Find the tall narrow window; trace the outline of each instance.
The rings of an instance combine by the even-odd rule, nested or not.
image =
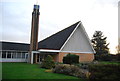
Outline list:
[[[0,51],[0,58],[2,58],[2,51]]]
[[[6,58],[6,52],[4,51],[2,51],[2,58]]]
[[[21,58],[21,52],[17,52],[17,58]]]
[[[8,52],[7,54],[7,58],[11,58],[11,52]]]
[[[25,58],[25,52],[22,53],[22,58]]]
[[[29,56],[28,53],[27,55],[26,53],[26,60]]]
[[[16,52],[13,52],[12,54],[12,58],[16,58]]]

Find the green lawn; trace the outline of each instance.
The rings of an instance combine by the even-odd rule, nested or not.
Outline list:
[[[71,76],[63,75],[64,74],[49,73],[45,72],[45,69],[40,68],[38,64],[34,64],[22,63],[2,63],[2,78],[5,79],[79,79],[79,81],[86,81],[79,78]]]

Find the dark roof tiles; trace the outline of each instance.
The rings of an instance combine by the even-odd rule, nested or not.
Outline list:
[[[60,49],[68,38],[78,24],[80,22],[78,22],[74,24],[69,27],[62,30],[55,34],[54,34],[51,36],[43,40],[38,43],[38,49],[47,49],[60,50]]]
[[[3,44],[1,44],[2,46],[2,50],[13,50],[24,51],[28,51],[29,49],[29,44],[21,43],[8,42],[3,42],[4,41],[0,42],[1,43]]]

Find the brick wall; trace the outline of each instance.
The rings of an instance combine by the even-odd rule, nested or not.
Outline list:
[[[94,60],[94,54],[90,54],[80,53],[70,53],[72,54],[79,55],[79,62],[90,62]],[[58,60],[57,58],[57,62],[62,62],[63,61],[63,57],[67,55],[69,53],[65,53],[61,52],[57,55]]]

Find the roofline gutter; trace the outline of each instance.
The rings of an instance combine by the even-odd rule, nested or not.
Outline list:
[[[36,52],[40,53],[38,52],[58,52],[71,53],[78,53],[89,54],[93,54],[93,52],[82,52],[76,51],[78,52],[74,51],[67,51],[55,50],[50,50],[46,49],[48,50],[44,49],[41,49],[37,51]],[[36,51],[34,51],[34,52],[35,52]]]

